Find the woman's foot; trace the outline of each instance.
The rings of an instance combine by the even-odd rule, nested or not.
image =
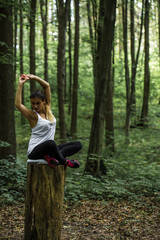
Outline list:
[[[50,155],[45,155],[44,158],[48,163],[49,166],[52,167],[56,167],[54,166],[59,165],[58,159],[57,161],[55,158],[48,156]]]
[[[80,164],[77,160],[70,160],[66,159],[66,161],[65,165],[70,167],[73,168],[79,168]]]

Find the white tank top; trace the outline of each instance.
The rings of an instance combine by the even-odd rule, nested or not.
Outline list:
[[[34,111],[37,115],[38,116],[38,120],[37,125],[33,128],[32,129],[31,137],[29,142],[27,154],[28,156],[34,148],[41,143],[46,141],[49,140],[54,140],[55,131],[56,127],[56,121],[55,117],[53,123],[48,120],[44,119],[35,111]]]

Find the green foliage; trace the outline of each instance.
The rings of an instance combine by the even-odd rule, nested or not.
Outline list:
[[[10,6],[13,6],[14,4],[14,0],[10,0],[6,1],[7,0],[1,0],[0,5],[0,7],[6,7],[6,8]]]
[[[16,164],[15,164],[14,160],[10,157],[10,159],[4,159],[0,160],[0,203],[3,204],[15,204],[15,203],[20,201],[22,202],[24,201],[24,197],[26,186],[26,168],[20,168],[20,166]]]
[[[78,201],[82,199],[114,199],[112,200],[126,199],[135,200],[140,199],[144,196],[151,196],[160,197],[160,166],[158,163],[158,159],[160,155],[160,146],[156,149],[152,149],[153,146],[147,146],[147,142],[143,141],[137,147],[137,141],[134,140],[132,144],[128,147],[119,143],[119,147],[117,151],[113,157],[109,157],[104,159],[107,170],[107,175],[97,179],[92,176],[87,174],[83,174],[83,171],[77,172],[70,171],[66,178],[65,191],[65,199],[71,201]],[[107,152],[105,155],[107,156]]]
[[[0,147],[9,147],[10,145],[10,144],[1,140],[0,141]]]

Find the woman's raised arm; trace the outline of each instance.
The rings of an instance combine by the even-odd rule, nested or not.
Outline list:
[[[24,83],[28,80],[30,79],[25,75],[21,75],[19,78],[19,81],[16,94],[15,101],[15,105],[22,114],[30,121],[33,117],[33,111],[30,110],[25,107],[22,103],[22,91]]]
[[[22,104],[22,91],[24,83],[29,79],[24,75],[22,75],[19,77],[19,81],[16,94],[15,103],[16,107],[19,108]]]

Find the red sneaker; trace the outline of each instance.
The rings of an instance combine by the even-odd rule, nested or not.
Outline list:
[[[65,165],[70,167],[73,168],[79,168],[80,164],[77,160],[70,160],[66,159],[66,161],[67,161]]]
[[[54,167],[58,165],[59,164],[58,160],[55,159],[55,158],[48,156],[50,155],[45,155],[44,158],[48,163],[48,164],[50,167]]]

